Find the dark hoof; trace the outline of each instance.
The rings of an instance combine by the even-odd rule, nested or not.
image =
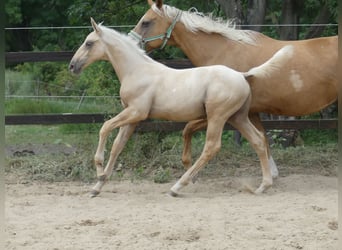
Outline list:
[[[96,190],[92,190],[90,193],[90,198],[93,198],[99,195],[100,193],[100,192]]]
[[[183,194],[176,193],[172,191],[168,192],[170,193],[167,193],[167,195],[172,197],[175,198],[182,198],[187,197]]]
[[[106,180],[106,175],[103,175],[98,177],[98,181],[100,181],[105,182]]]
[[[176,193],[171,190],[169,193],[170,196],[173,197],[179,197],[179,194]]]
[[[195,184],[197,182],[198,178],[197,174],[196,177],[195,175],[192,179],[192,183]]]

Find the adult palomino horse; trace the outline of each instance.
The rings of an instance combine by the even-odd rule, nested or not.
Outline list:
[[[279,71],[282,64],[291,58],[292,46],[285,47],[278,52],[266,63],[246,73],[241,73],[224,66],[211,66],[180,70],[171,69],[155,61],[146,55],[132,38],[98,24],[91,20],[94,31],[90,33],[74,55],[68,68],[74,73],[79,73],[86,67],[97,60],[106,60],[110,61],[117,74],[121,84],[120,95],[124,110],[117,115],[104,123],[99,133],[99,144],[94,158],[97,171],[98,181],[92,191],[92,196],[99,194],[105,182],[112,173],[113,167],[118,156],[139,122],[148,118],[164,119],[178,121],[207,120],[206,140],[203,151],[198,159],[177,182],[171,189],[171,194],[176,195],[180,189],[196,176],[197,172],[219,151],[221,144],[221,137],[224,124],[228,121],[241,132],[244,137],[250,142],[259,157],[262,168],[263,178],[261,185],[256,189],[255,193],[260,193],[272,185],[272,178],[268,163],[267,148],[265,136],[253,126],[248,117],[248,112],[251,99],[250,88],[245,77],[258,77],[271,71]],[[110,132],[119,127],[119,133],[114,141],[106,167],[103,170],[105,142]]]
[[[141,45],[148,51],[158,48],[162,48],[167,44],[179,47],[187,56],[195,66],[201,66],[218,64],[225,65],[238,71],[244,72],[265,62],[277,51],[285,45],[292,45],[294,50],[294,58],[282,66],[282,71],[275,71],[263,77],[249,79],[252,93],[252,101],[249,116],[251,121],[257,128],[265,133],[258,113],[262,112],[280,115],[299,116],[318,111],[337,100],[337,78],[338,40],[337,36],[298,41],[281,41],[272,39],[260,33],[246,30],[237,30],[227,22],[220,22],[209,17],[193,12],[183,11],[171,6],[165,5],[162,0],[157,0],[154,4],[153,0],[147,0],[151,7],[144,15],[130,34],[140,41]],[[206,125],[205,121],[193,121],[186,126],[183,132],[184,140],[183,163],[187,168],[191,163],[191,137],[193,133]],[[269,146],[267,142],[269,159],[273,177],[278,176],[278,170],[269,151]]]

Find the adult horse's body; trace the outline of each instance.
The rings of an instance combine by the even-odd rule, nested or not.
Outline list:
[[[248,118],[249,105],[251,100],[250,89],[245,77],[257,77],[271,71],[279,71],[282,64],[292,57],[292,47],[288,46],[276,53],[268,62],[244,74],[223,66],[211,66],[182,70],[171,69],[151,59],[139,48],[134,40],[127,36],[97,24],[91,19],[94,31],[89,34],[84,42],[76,52],[71,61],[69,67],[72,72],[79,73],[90,64],[99,60],[107,60],[111,62],[121,83],[120,94],[121,100],[124,107],[123,111],[113,118],[105,122],[99,133],[99,142],[95,157],[95,163],[99,180],[93,189],[92,194],[97,195],[112,172],[113,167],[118,156],[139,122],[148,118],[156,118],[177,121],[187,121],[198,120],[207,122],[206,142],[201,156],[171,189],[171,193],[175,194],[192,179],[196,176],[198,172],[220,149],[223,126],[228,121],[240,131],[253,146],[259,157],[262,168],[263,178],[261,186],[254,192],[258,193],[262,192],[272,184],[272,178],[268,164],[266,140],[263,134],[254,127]],[[109,159],[105,169],[103,169],[105,142],[110,132],[117,127],[121,127],[113,144]]]
[[[195,66],[213,65],[218,64],[225,65],[238,71],[244,72],[267,61],[275,52],[286,45],[293,45],[295,57],[282,66],[282,70],[269,73],[263,77],[249,79],[252,95],[249,117],[255,126],[264,132],[258,112],[262,112],[281,115],[299,116],[318,111],[337,100],[337,62],[338,56],[337,49],[338,40],[337,36],[298,41],[281,41],[270,38],[258,32],[234,29],[227,23],[217,22],[209,17],[192,12],[182,11],[172,6],[164,5],[162,0],[157,0],[154,4],[153,0],[148,0],[151,7],[141,19],[131,32],[132,36],[139,39],[147,51],[169,44],[179,47],[187,56]],[[184,130],[184,143],[183,162],[186,167],[191,163],[190,143],[192,133],[206,125],[202,122],[192,122]],[[278,170],[269,152],[272,175],[277,176]]]

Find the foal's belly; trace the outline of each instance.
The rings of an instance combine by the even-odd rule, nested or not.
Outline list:
[[[179,107],[169,108],[171,107],[160,107],[162,106],[152,108],[149,115],[149,118],[156,119],[168,120],[173,121],[189,121],[198,119],[203,118],[206,116],[204,107],[203,105],[199,106],[200,105],[194,106],[184,106],[180,105]]]

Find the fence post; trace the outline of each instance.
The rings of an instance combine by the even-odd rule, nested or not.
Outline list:
[[[80,99],[80,101],[77,107],[77,110],[79,110],[82,103],[86,94],[86,90],[84,90]]]

